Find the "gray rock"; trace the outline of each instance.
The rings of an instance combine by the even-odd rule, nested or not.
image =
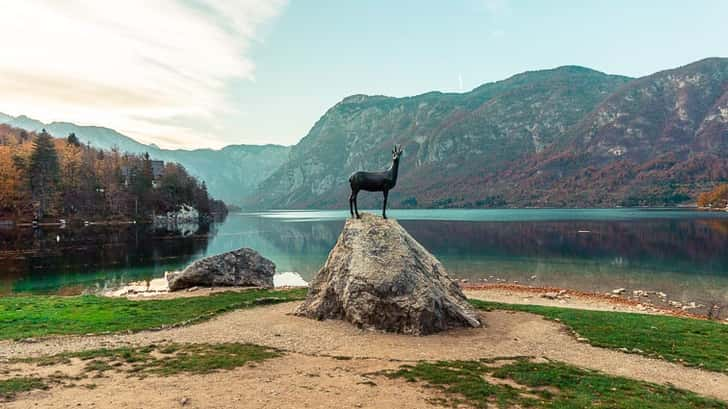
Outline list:
[[[449,278],[442,264],[400,226],[396,221],[369,214],[362,214],[361,220],[349,219],[324,265],[312,281],[306,301],[295,311],[296,315],[317,319],[343,319],[362,328],[382,330],[417,335],[424,335],[458,327],[481,327],[478,313],[468,302],[457,284]]]
[[[233,251],[201,259],[194,262],[182,271],[167,273],[166,277],[168,282],[170,292],[198,286],[251,286],[267,288],[273,288],[273,277],[275,273],[275,264],[251,248],[242,248]]]

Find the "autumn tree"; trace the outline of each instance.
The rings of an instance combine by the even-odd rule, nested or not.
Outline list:
[[[704,192],[699,195],[697,203],[701,207],[724,208],[728,207],[728,184],[722,184],[715,187],[711,192]]]

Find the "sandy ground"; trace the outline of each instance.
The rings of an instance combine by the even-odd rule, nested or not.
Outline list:
[[[488,284],[484,285],[476,285],[464,286],[464,292],[468,298],[472,298],[511,304],[538,305],[591,310],[629,312],[634,313],[669,315],[701,319],[705,319],[705,315],[699,315],[677,308],[671,308],[657,305],[644,301],[638,301],[625,298],[615,295],[607,295],[581,291],[553,288],[534,287],[514,284]]]
[[[228,408],[397,408],[411,409],[434,407],[428,400],[435,392],[398,380],[391,380],[370,373],[383,369],[394,369],[399,364],[372,360],[353,360],[347,361],[296,354],[289,354],[284,357],[267,361],[252,367],[245,367],[203,375],[188,375],[148,378],[141,380],[114,373],[102,378],[94,378],[83,383],[96,385],[92,390],[84,386],[68,387],[55,387],[48,391],[32,392],[0,406],[10,408],[211,408],[219,409]]]
[[[205,408],[250,407],[258,408],[289,407],[335,407],[420,408],[430,406],[427,399],[437,395],[432,389],[367,374],[417,360],[466,359],[525,355],[562,361],[612,374],[663,384],[669,384],[728,401],[728,375],[713,373],[636,355],[598,348],[579,342],[560,325],[531,314],[498,311],[483,313],[484,328],[459,330],[423,337],[416,337],[359,330],[347,323],[336,321],[317,322],[289,314],[299,303],[287,303],[231,312],[206,322],[186,327],[121,335],[48,338],[35,343],[0,342],[0,363],[3,358],[40,355],[94,348],[169,342],[248,342],[275,347],[289,352],[285,357],[265,362],[254,368],[244,368],[206,375],[180,376],[139,380],[118,374],[96,380],[96,389],[55,387],[48,391],[33,392],[5,405],[9,408],[36,408],[92,407],[97,408],[139,407],[154,408],[180,407],[183,398],[188,398],[185,407]],[[562,299],[548,299],[535,295],[529,298],[520,293],[503,288],[495,290],[467,290],[468,297],[507,302],[526,301],[582,308],[632,311],[629,306],[575,296],[562,303]],[[355,357],[351,360],[337,360],[336,356]]]

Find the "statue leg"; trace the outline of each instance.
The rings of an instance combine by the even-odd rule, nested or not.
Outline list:
[[[357,219],[361,218],[358,212],[358,203],[357,205],[358,192],[357,192],[353,194],[354,198],[353,201],[355,214]]]
[[[355,196],[353,190],[350,195],[349,200],[350,211],[351,217],[355,217],[354,216],[353,204]]]
[[[388,196],[388,192],[386,189],[383,193],[384,197],[383,204],[383,218],[385,219],[387,218],[386,213],[387,202]]]

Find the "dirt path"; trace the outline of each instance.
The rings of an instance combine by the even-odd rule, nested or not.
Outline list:
[[[71,387],[55,387],[48,391],[34,392],[8,403],[0,403],[1,407],[10,409],[41,408],[96,408],[100,409],[135,408],[153,409],[172,408],[203,408],[226,409],[250,408],[283,409],[314,408],[395,408],[411,409],[435,407],[428,401],[436,392],[404,381],[384,379],[380,376],[366,375],[383,369],[395,369],[397,363],[368,360],[353,360],[347,361],[288,353],[285,357],[270,360],[252,367],[248,366],[204,375],[184,375],[140,379],[110,372],[107,376],[91,379],[85,383],[94,385],[93,390],[83,386]]]
[[[358,370],[383,369],[399,361],[481,358],[524,355],[549,358],[608,373],[663,384],[667,383],[705,395],[728,400],[728,375],[713,373],[636,355],[598,348],[578,342],[559,325],[532,314],[496,311],[482,314],[486,328],[460,330],[424,337],[415,337],[359,330],[343,322],[335,321],[318,322],[289,315],[298,303],[288,303],[226,313],[210,321],[187,327],[125,335],[51,338],[35,343],[0,342],[0,358],[41,355],[93,348],[127,345],[143,345],[167,341],[182,342],[249,342],[283,349],[295,353],[278,362],[288,362],[289,370],[274,382],[293,385],[300,374],[291,371],[306,362],[324,367],[328,365],[350,369],[355,377],[340,381],[348,385],[363,374]],[[266,388],[265,383],[259,385],[247,372],[239,376],[223,373],[205,376],[220,379],[220,383],[200,379],[194,376],[159,379],[150,391],[151,396],[168,385],[171,395],[187,390],[207,396],[225,396],[231,388],[243,394],[239,396],[250,403],[241,391],[250,388]],[[131,402],[141,396],[137,391],[151,382],[143,381],[112,382],[95,390],[52,391],[53,399],[44,401],[43,407],[49,407],[62,394],[80,393],[89,399],[103,392],[103,396],[128,397]],[[369,359],[346,361],[332,360],[331,356],[343,356]],[[210,401],[203,407],[226,407],[219,401]],[[294,390],[280,385],[275,388],[281,395]],[[275,376],[275,372],[265,376],[264,371],[255,373],[263,378]],[[411,393],[421,397],[425,392],[414,389]],[[297,403],[296,397],[277,396]],[[384,400],[398,393],[378,395]],[[317,381],[308,383],[309,387],[318,387]],[[350,367],[367,362],[364,368]],[[13,405],[23,405],[28,401],[20,400]],[[270,407],[261,402],[253,407]],[[377,407],[388,407],[383,400]],[[403,407],[398,400],[395,407]],[[280,365],[272,362],[264,365]]]

